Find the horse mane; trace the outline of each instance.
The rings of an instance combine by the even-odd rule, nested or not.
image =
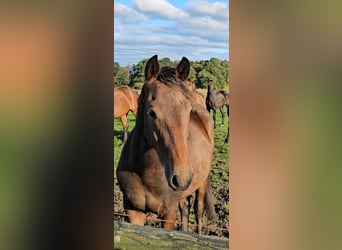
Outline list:
[[[177,77],[176,73],[176,69],[172,67],[167,66],[162,68],[160,73],[157,79],[158,80],[163,83],[169,86],[175,86],[179,87],[183,90],[186,91],[188,90],[185,85],[183,81]]]

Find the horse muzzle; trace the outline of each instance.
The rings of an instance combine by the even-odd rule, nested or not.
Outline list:
[[[176,191],[183,191],[187,189],[190,185],[192,182],[193,176],[192,172],[190,176],[190,177],[184,180],[178,175],[174,175],[170,178],[169,183],[170,187]]]

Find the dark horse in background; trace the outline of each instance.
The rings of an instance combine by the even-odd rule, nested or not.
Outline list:
[[[144,225],[147,211],[157,214],[161,219],[166,220],[162,223],[164,229],[173,229],[178,210],[181,210],[182,231],[188,231],[189,201],[192,194],[196,193],[195,206],[195,214],[198,226],[197,231],[201,234],[202,220],[203,213],[206,208],[208,218],[212,219],[216,216],[208,177],[211,169],[214,148],[213,139],[213,121],[198,93],[186,84],[190,69],[190,62],[184,56],[176,68],[166,67],[160,69],[156,54],[148,60],[145,70],[145,82],[139,99],[138,112],[135,126],[128,138],[121,154],[117,170],[117,176],[124,198],[124,207],[130,223]]]
[[[223,127],[224,123],[224,111],[223,109],[225,105],[227,108],[227,114],[229,118],[229,94],[227,91],[221,90],[214,90],[214,85],[212,80],[209,80],[206,101],[206,106],[209,113],[210,113],[210,110],[213,110],[213,112],[214,128],[216,128],[216,109],[219,108],[222,118],[222,122],[221,124]],[[227,143],[229,136],[229,127],[228,130],[226,140]]]
[[[139,96],[137,92],[131,88],[127,86],[120,86],[122,87],[118,87],[114,88],[114,116],[113,114],[114,119],[119,118],[120,118],[124,129],[124,136],[123,142],[124,144],[127,139],[128,133],[128,126],[127,115],[130,110],[133,113],[135,117],[137,116],[138,102],[138,98]]]

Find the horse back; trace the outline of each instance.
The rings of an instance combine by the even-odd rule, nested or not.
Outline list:
[[[217,92],[222,95],[224,98],[227,105],[229,105],[229,93],[228,92],[224,90],[221,90]]]
[[[124,116],[129,110],[130,106],[130,102],[125,92],[120,87],[118,88],[114,88],[114,118],[118,118]]]
[[[138,102],[139,94],[133,89],[127,86],[122,86],[122,90],[125,94],[129,101],[130,105],[130,109],[135,115],[136,117],[136,113],[138,108]]]

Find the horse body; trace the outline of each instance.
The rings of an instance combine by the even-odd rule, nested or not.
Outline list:
[[[156,213],[163,218],[173,220],[178,209],[178,202],[193,194],[199,187],[198,183],[205,183],[208,177],[210,171],[211,161],[210,150],[204,159],[203,154],[203,148],[212,148],[209,142],[204,143],[202,138],[198,137],[198,132],[201,134],[202,130],[195,125],[190,128],[194,131],[191,132],[188,140],[192,142],[192,148],[189,154],[190,162],[190,167],[193,171],[193,175],[192,182],[186,190],[175,190],[169,186],[166,176],[165,169],[156,149],[148,147],[144,142],[134,145],[133,139],[129,139],[124,147],[119,164],[118,172],[118,176],[121,187],[128,201],[129,205],[125,203],[125,208],[129,210],[134,209]],[[143,159],[138,160],[130,159],[139,155],[143,155]],[[131,149],[138,146],[140,150],[137,152]],[[136,139],[133,130],[131,137]],[[204,191],[207,189],[205,185]],[[144,215],[142,220],[145,220]]]
[[[137,115],[138,103],[138,97],[139,97],[138,93],[134,90],[126,86],[120,86],[122,87],[118,87],[114,88],[114,116],[113,114],[114,119],[119,118],[120,118],[124,129],[124,138],[123,142],[127,141],[128,129],[127,114],[130,110],[135,116]]]
[[[210,110],[213,110],[214,128],[216,128],[216,109],[219,108],[221,113],[222,119],[222,125],[224,125],[224,114],[223,107],[226,106],[227,108],[227,113],[229,117],[229,93],[223,90],[214,90],[213,82],[209,80],[206,101],[207,110],[210,112]]]
[[[143,225],[146,217],[146,212],[153,212],[163,219],[174,221],[179,207],[182,213],[183,230],[187,230],[188,202],[188,197],[196,191],[196,217],[199,225],[198,232],[200,233],[205,199],[209,195],[207,190],[209,171],[210,173],[213,151],[213,122],[201,100],[182,83],[187,77],[190,64],[184,57],[175,70],[166,69],[160,72],[157,57],[153,56],[148,62],[145,70],[146,81],[139,99],[139,105],[136,125],[129,137],[122,151],[117,172],[117,176],[124,195],[124,203],[125,209],[131,223]],[[164,222],[163,227],[167,229],[173,229],[173,222]],[[168,82],[169,78],[173,79],[172,83]]]

